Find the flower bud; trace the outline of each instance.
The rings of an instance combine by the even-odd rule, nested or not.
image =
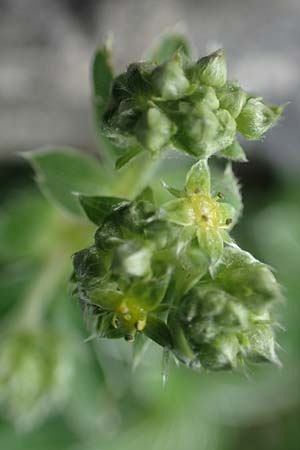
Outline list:
[[[283,106],[269,106],[264,103],[261,98],[257,97],[250,97],[237,118],[237,129],[246,139],[250,140],[254,140],[260,138],[267,130],[275,125],[279,119],[281,115],[283,110]]]
[[[135,128],[136,135],[139,142],[147,149],[153,153],[157,153],[169,144],[172,136],[176,131],[176,126],[168,118],[165,114],[161,112],[158,108],[154,107],[150,107],[147,111],[144,112],[138,121]]]
[[[157,96],[161,97],[166,100],[174,100],[179,98],[183,96],[187,91],[190,85],[188,80],[185,75],[182,65],[180,55],[177,53],[172,59],[156,67],[152,74],[152,80],[153,86],[156,92]]]
[[[233,118],[235,118],[239,115],[247,100],[247,96],[246,92],[241,89],[237,83],[230,82],[232,83],[226,83],[222,89],[217,90],[217,96],[219,100],[221,108],[226,110],[230,113]]]
[[[218,88],[223,86],[225,84],[227,77],[227,70],[225,56],[223,50],[220,49],[207,56],[200,59],[197,63],[196,70],[197,76],[200,82],[207,85]]]

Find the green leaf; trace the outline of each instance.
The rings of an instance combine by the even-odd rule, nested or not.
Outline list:
[[[147,319],[147,324],[144,330],[144,334],[151,339],[159,345],[163,347],[172,348],[173,346],[173,340],[170,332],[166,324],[162,320],[158,318],[153,315],[149,315]]]
[[[102,118],[104,113],[108,106],[110,98],[111,86],[114,76],[114,74],[110,59],[111,59],[111,54],[110,43],[108,42],[104,47],[99,49],[96,51],[92,65],[92,77],[93,99],[96,127],[100,134]],[[118,154],[119,152],[118,148],[114,146],[110,140],[101,135],[101,142],[103,145],[102,150],[110,157]]]
[[[208,165],[206,160],[201,160],[194,164],[191,168],[187,175],[186,180],[186,189],[189,194],[198,193],[202,193],[206,195],[210,196],[211,183],[210,180],[210,173]]]
[[[247,162],[247,157],[243,149],[237,140],[235,140],[230,146],[219,152],[219,155],[234,161],[241,162]]]
[[[105,219],[113,213],[126,206],[129,205],[130,202],[124,199],[113,197],[87,196],[79,195],[79,200],[87,217],[94,223],[99,226],[103,223]]]
[[[242,200],[240,192],[240,187],[238,181],[233,173],[231,164],[228,164],[222,176],[218,171],[214,175],[212,185],[212,195],[215,196],[221,193],[223,198],[224,202],[231,204],[235,210],[235,214],[232,218],[233,220],[232,225],[234,225],[238,220],[242,212],[243,207]]]
[[[92,69],[93,92],[97,102],[99,99],[99,109],[97,106],[96,111],[100,111],[100,118],[101,118],[104,108],[106,108],[110,96],[110,92],[112,81],[114,76],[113,69],[110,62],[111,56],[111,52],[107,45],[102,48],[98,49],[94,57]]]
[[[37,183],[43,193],[48,199],[65,212],[77,217],[82,217],[82,211],[77,198],[74,196],[74,192],[90,195],[95,194],[104,194],[108,192],[108,186],[110,179],[110,175],[106,169],[100,165],[98,161],[91,157],[84,154],[73,148],[66,147],[60,148],[50,148],[29,152],[23,154],[29,161],[35,171]]]
[[[173,56],[176,51],[181,50],[182,54],[186,55],[188,58],[191,54],[191,49],[186,37],[179,33],[172,33],[168,34],[161,38],[160,42],[154,50],[150,52],[150,58],[157,63],[160,64],[164,62],[172,56]]]

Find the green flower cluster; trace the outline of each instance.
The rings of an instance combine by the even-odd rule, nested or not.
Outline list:
[[[273,306],[281,297],[280,289],[270,269],[239,248],[229,234],[239,217],[242,207],[239,187],[230,165],[212,181],[207,158],[216,153],[231,160],[246,160],[245,154],[236,139],[237,130],[247,139],[260,138],[279,118],[282,108],[267,106],[260,97],[249,96],[237,83],[227,81],[225,57],[222,51],[218,51],[194,63],[179,49],[172,57],[159,65],[152,62],[130,64],[126,72],[112,80],[109,103],[102,122],[103,133],[121,148],[127,148],[129,153],[121,160],[125,163],[143,149],[159,156],[163,149],[171,147],[184,151],[197,159],[188,172],[182,190],[164,186],[176,198],[156,205],[152,190],[148,187],[134,200],[113,197],[79,196],[80,203],[87,216],[97,227],[93,246],[75,253],[73,280],[84,311],[92,321],[94,334],[106,338],[124,338],[128,341],[134,341],[136,336],[146,335],[187,365],[211,370],[232,369],[251,361],[278,361],[275,350]]]
[[[271,312],[274,302],[279,301],[281,297],[280,290],[272,273],[265,265],[257,261],[248,253],[242,251],[236,247],[226,247],[222,261],[217,270],[214,278],[206,279],[199,283],[182,298],[180,308],[170,315],[169,322],[175,331],[175,350],[179,359],[190,364],[200,364],[209,370],[232,369],[244,364],[248,360],[256,362],[267,361],[280,364],[275,351],[275,340],[273,328],[275,324]]]
[[[245,160],[245,154],[236,139],[236,133],[240,132],[245,138],[251,140],[260,138],[266,131],[276,123],[280,116],[283,108],[279,106],[270,106],[264,103],[263,99],[246,93],[237,82],[227,81],[227,71],[225,57],[223,51],[219,50],[194,62],[179,49],[171,58],[159,65],[152,62],[143,62],[130,64],[126,72],[116,77],[112,84],[110,102],[103,118],[102,128],[104,135],[114,141],[116,145],[129,150],[129,157],[144,149],[157,156],[165,148],[174,148],[200,158],[206,158],[218,152],[222,155],[235,160]]]

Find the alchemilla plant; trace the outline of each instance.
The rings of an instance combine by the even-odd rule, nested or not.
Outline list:
[[[228,80],[225,54],[220,50],[194,61],[186,43],[179,37],[165,38],[158,49],[150,54],[149,60],[130,64],[124,73],[114,76],[110,61],[110,50],[107,46],[96,53],[93,69],[96,123],[108,161],[115,160],[115,168],[108,162],[103,162],[102,180],[93,175],[87,185],[72,192],[72,170],[66,166],[65,193],[71,213],[79,215],[83,212],[96,227],[93,241],[89,247],[77,251],[73,257],[73,276],[74,293],[79,299],[84,315],[88,317],[93,336],[108,339],[123,338],[138,350],[150,339],[162,347],[165,355],[173,355],[175,359],[191,367],[212,370],[233,369],[245,366],[249,362],[268,361],[279,364],[276,352],[274,306],[281,300],[281,291],[270,268],[239,247],[230,234],[240,216],[242,205],[239,185],[232,171],[231,162],[244,162],[248,160],[237,138],[238,132],[247,140],[260,139],[280,118],[283,107],[269,105],[261,98],[247,92],[235,81]],[[188,171],[179,185],[171,186],[164,182],[164,169],[167,176],[170,151],[186,156],[178,159]],[[51,159],[51,152],[31,156],[39,176],[45,156]],[[224,170],[212,171],[215,156],[227,161]],[[40,177],[40,182],[46,195],[50,184]],[[157,180],[163,182],[159,188]]]

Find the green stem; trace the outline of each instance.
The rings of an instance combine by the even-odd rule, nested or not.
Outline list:
[[[45,313],[45,312],[63,280],[67,277],[68,269],[64,255],[57,251],[53,251],[48,257],[37,274],[33,279],[25,295],[21,301],[19,312],[11,318],[15,323],[18,328],[21,324],[24,327],[32,328],[40,324]]]

